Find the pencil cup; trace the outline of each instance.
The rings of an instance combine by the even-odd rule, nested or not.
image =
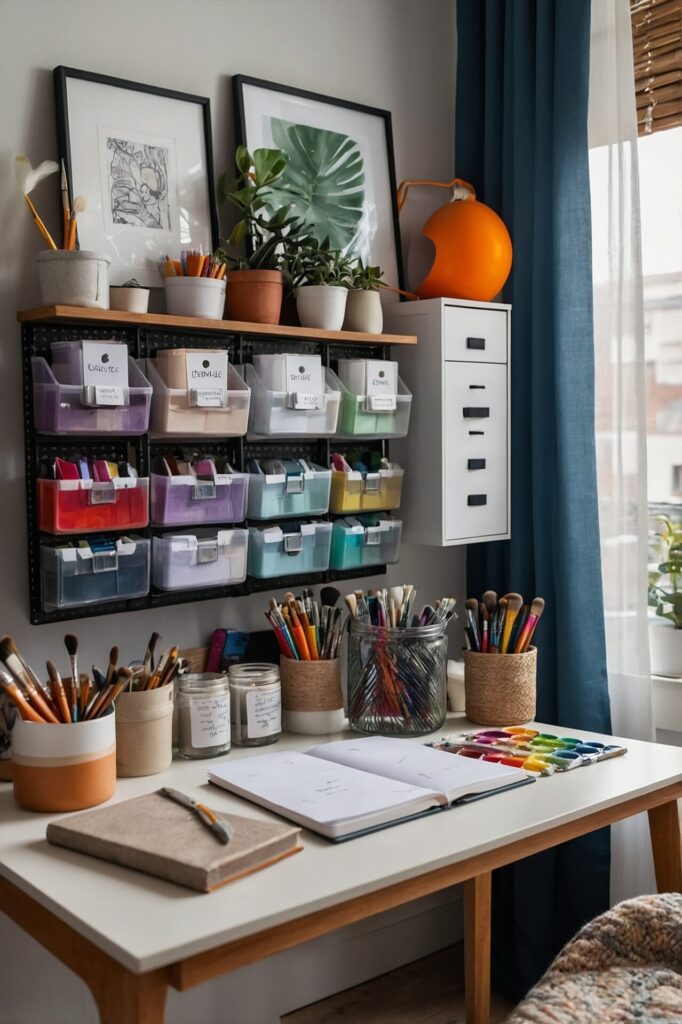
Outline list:
[[[309,735],[325,735],[335,733],[342,729],[345,721],[341,683],[340,660],[297,661],[290,658],[280,657],[280,671],[282,694],[282,724],[284,730],[293,733]]]
[[[164,278],[167,314],[178,316],[186,316],[210,319],[222,319],[225,305],[226,289],[226,281],[201,277],[184,276]]]
[[[446,717],[446,675],[447,651],[446,622],[420,627],[390,628],[367,625],[354,618],[351,622],[348,661],[348,694],[349,724],[355,731],[388,736],[425,735],[441,728]]]
[[[27,810],[43,812],[65,812],[88,808],[108,800],[114,794],[116,782],[116,735],[115,716],[113,707],[100,718],[73,724],[43,724],[17,720],[12,732],[14,797],[19,806]]]
[[[172,755],[173,687],[164,686],[153,690],[122,692],[116,700],[116,767],[118,777],[138,777],[152,775],[164,770],[171,765]]]
[[[469,651],[463,652],[465,667],[465,710],[467,719],[475,724],[493,726],[521,725],[534,719],[536,707],[536,677],[537,651],[535,647],[530,647],[527,652],[520,654],[492,654]]]
[[[38,271],[41,302],[42,306],[61,305],[109,309],[109,290],[108,269],[111,261],[108,256],[89,251],[45,250],[37,253]]]

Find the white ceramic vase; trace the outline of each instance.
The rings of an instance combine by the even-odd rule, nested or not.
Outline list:
[[[296,298],[298,314],[302,326],[325,330],[341,330],[343,325],[348,291],[345,287],[328,285],[305,285],[296,289]]]
[[[383,312],[379,290],[355,289],[348,292],[345,319],[343,326],[346,330],[366,333],[381,334],[383,327]]]
[[[676,629],[673,623],[659,618],[649,620],[649,629],[651,672],[655,675],[677,678],[682,678],[682,629]]]

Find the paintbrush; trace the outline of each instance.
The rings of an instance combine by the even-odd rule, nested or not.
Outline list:
[[[151,675],[154,669],[154,651],[157,643],[160,638],[160,634],[156,632],[153,632],[148,643],[143,662],[143,669],[147,677]]]
[[[485,606],[488,612],[489,619],[491,619],[497,608],[497,592],[488,589],[482,596],[482,602]]]
[[[73,203],[73,207],[69,221],[68,232],[66,247],[67,250],[75,250],[76,246],[77,216],[85,212],[87,205],[87,199],[83,196],[75,196]]]
[[[481,648],[478,624],[478,616],[479,608],[477,598],[470,598],[465,601],[465,610],[468,624],[470,631],[470,636],[473,650],[480,652]]]
[[[53,161],[43,161],[37,168],[33,169],[26,155],[18,155],[14,161],[14,176],[30,212],[36,226],[50,249],[56,250],[57,246],[47,228],[37,212],[29,195],[41,180],[59,170],[58,164]]]
[[[534,598],[530,606],[529,614],[516,643],[515,649],[515,653],[525,653],[528,649],[531,643],[538,622],[545,608],[545,601],[541,598]]]
[[[122,667],[117,670],[117,675],[116,682],[110,685],[104,693],[104,698],[91,714],[92,718],[101,717],[126,686],[132,674],[132,670],[128,668]]]
[[[70,660],[71,670],[71,718],[74,723],[78,721],[80,700],[80,693],[77,661],[78,641],[77,637],[71,633],[64,636],[64,642]]]
[[[0,667],[0,687],[5,692],[15,705],[19,713],[24,720],[42,724],[46,724],[46,720],[29,704],[19,687],[9,673]]]
[[[523,599],[522,595],[515,593],[510,593],[505,596],[507,610],[505,615],[503,631],[499,647],[499,652],[504,655],[507,651],[512,629],[517,616],[523,604]]]
[[[479,605],[479,611],[481,627],[481,631],[480,644],[482,653],[487,653],[489,644],[489,609],[482,600]]]
[[[113,681],[116,670],[119,654],[118,646],[113,646],[111,649],[109,659],[109,663],[106,676],[106,684],[108,685]]]
[[[51,699],[47,695],[43,697],[43,690],[42,683],[37,686],[34,681],[35,675],[23,661],[11,637],[7,636],[0,640],[0,659],[10,674],[19,685],[33,707],[43,719],[49,722],[58,723],[59,719],[51,707]]]
[[[86,674],[81,674],[79,678],[79,717],[82,719],[89,701],[91,686],[90,677]]]
[[[72,722],[69,706],[61,677],[54,663],[49,659],[46,664],[52,696],[59,710],[60,716],[63,722],[67,724]]]

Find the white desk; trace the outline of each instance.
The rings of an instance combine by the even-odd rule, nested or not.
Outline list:
[[[0,789],[0,889],[2,910],[90,985],[104,1024],[158,1024],[163,1021],[167,985],[183,989],[346,925],[456,883],[465,882],[465,949],[468,1023],[481,1024],[488,1020],[491,870],[647,809],[659,891],[682,890],[680,839],[676,800],[682,795],[682,749],[624,740],[630,751],[623,757],[540,780],[535,784],[335,846],[304,831],[304,852],[206,896],[48,844],[44,829],[53,816],[32,814],[16,808],[9,785]],[[258,817],[271,815],[205,782],[208,762],[176,761],[166,774],[118,782],[116,801],[171,785],[218,808]],[[288,736],[278,746],[306,750],[316,739]],[[444,734],[470,728],[461,716],[451,716]],[[229,758],[257,756],[263,750],[234,748]],[[575,734],[575,730],[540,726],[545,731]]]

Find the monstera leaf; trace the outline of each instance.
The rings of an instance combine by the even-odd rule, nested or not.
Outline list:
[[[365,178],[362,158],[357,143],[344,134],[305,125],[295,124],[272,117],[271,126],[274,144],[287,155],[287,165],[283,175],[270,191],[269,204],[273,210],[283,205],[291,205],[291,214],[300,218],[319,241],[329,238],[332,248],[353,252],[360,251],[359,237],[363,229],[365,198]]]

